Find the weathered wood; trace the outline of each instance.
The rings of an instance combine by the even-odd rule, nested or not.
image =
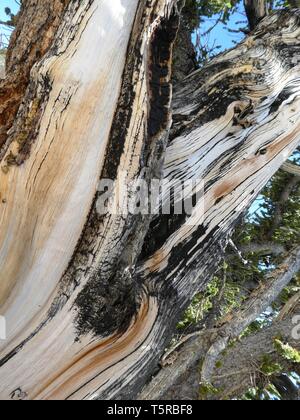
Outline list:
[[[300,87],[299,76],[299,12],[283,12],[266,19],[249,38],[235,49],[213,60],[210,65],[194,73],[177,86],[173,99],[174,121],[168,144],[168,130],[171,124],[171,55],[178,24],[178,13],[173,1],[79,1],[72,0],[52,47],[31,73],[31,81],[16,121],[2,150],[0,178],[1,206],[0,258],[1,262],[0,313],[8,319],[8,340],[0,346],[0,397],[5,400],[20,395],[25,399],[70,399],[133,398],[151,374],[172,333],[172,328],[195,292],[206,286],[224,245],[238,218],[252,202],[265,184],[299,144]],[[101,193],[97,191],[98,179],[107,177],[119,182],[125,176],[127,184],[141,177],[148,181],[161,177],[164,156],[163,176],[175,186],[180,180],[205,180],[204,207],[200,201],[190,215],[155,217],[144,242],[151,215],[97,214],[97,203]],[[110,206],[125,205],[118,195],[116,181]],[[137,199],[132,192],[127,197],[132,204]]]
[[[148,178],[159,171],[159,154],[164,150],[170,121],[170,102],[171,50],[178,26],[178,13],[172,6],[174,1],[107,1],[72,1],[50,53],[35,67],[23,106],[5,147],[2,151],[0,178],[2,204],[1,219],[1,312],[7,319],[8,340],[1,344],[2,365],[1,398],[9,398],[19,386],[29,398],[66,398],[76,391],[73,397],[82,398],[87,394],[81,383],[90,381],[90,374],[97,375],[97,370],[90,370],[88,357],[86,374],[75,379],[71,386],[63,389],[56,382],[58,372],[70,365],[71,360],[79,367],[81,357],[88,351],[102,361],[100,371],[105,370],[99,345],[106,355],[110,354],[113,370],[114,360],[110,347],[113,342],[121,349],[129,338],[138,338],[134,331],[123,337],[117,332],[124,322],[129,323],[136,310],[135,291],[127,268],[147,228],[147,218],[125,219],[121,215],[102,217],[96,211],[97,187],[100,176],[116,179],[123,177],[123,170],[127,171],[127,183],[139,176],[143,162],[147,162]],[[58,359],[50,357],[52,346],[47,342],[54,328],[56,332],[55,346],[66,349],[67,353],[54,351]],[[95,344],[94,333],[111,337],[101,344]],[[139,317],[144,320],[148,306],[146,298],[139,312]],[[11,362],[18,365],[15,378],[8,366]],[[27,376],[34,363],[37,377]],[[142,337],[148,332],[143,326]],[[21,347],[27,355],[20,355]],[[33,356],[32,348],[39,351]],[[29,128],[24,136],[24,126]],[[18,357],[26,362],[17,362]],[[109,368],[106,375],[111,376]]]

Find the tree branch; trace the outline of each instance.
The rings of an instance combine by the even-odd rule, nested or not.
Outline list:
[[[207,399],[228,399],[240,396],[252,387],[260,386],[264,387],[268,382],[272,382],[272,376],[267,375],[265,364],[270,365],[278,364],[283,372],[294,371],[298,369],[294,363],[283,359],[276,349],[274,339],[279,336],[283,342],[289,343],[295,350],[300,350],[300,340],[292,338],[293,322],[293,318],[290,317],[283,321],[275,321],[271,327],[265,328],[256,334],[250,336],[238,342],[221,357],[219,367],[215,369],[212,380],[214,387],[221,392],[216,395],[208,395]],[[276,371],[274,373],[276,378]]]
[[[297,366],[281,357],[274,345],[274,337],[280,337],[285,342],[289,343],[295,349],[300,350],[300,341],[292,337],[293,323],[293,315],[297,313],[300,308],[296,306],[293,312],[283,319],[275,319],[273,325],[238,341],[219,356],[218,365],[214,370],[212,380],[214,388],[220,391],[217,395],[208,394],[199,396],[204,399],[228,399],[240,396],[250,388],[259,386],[266,382],[277,378],[276,373],[274,378],[267,377],[262,365],[267,361],[271,364],[278,363],[285,372],[300,370]],[[187,399],[185,382],[193,385],[197,389],[189,389],[193,399],[199,397],[198,393],[200,378],[198,365],[202,364],[209,348],[209,344],[218,334],[218,330],[207,330],[194,337],[181,348],[172,364],[163,368],[144,389],[138,398],[143,400],[166,399]]]
[[[237,313],[231,314],[220,322],[224,324],[219,332],[220,338],[218,338],[209,350],[202,367],[201,379],[203,383],[210,383],[213,375],[217,360],[222,351],[226,349],[229,341],[236,338],[253,322],[272,304],[282,291],[290,282],[300,269],[300,246],[291,252],[291,253],[279,267],[271,273],[267,275],[264,282],[261,287],[254,291],[245,304],[245,308]]]
[[[300,181],[300,177],[296,176],[292,176],[288,181],[284,187],[282,192],[281,193],[278,201],[276,204],[273,221],[272,228],[269,233],[270,238],[271,238],[276,230],[280,225],[282,221],[285,205],[286,204],[295,188],[299,185]]]
[[[215,329],[204,331],[197,336],[191,336],[190,340],[178,351],[177,357],[172,366],[169,366],[161,370],[158,374],[145,388],[139,397],[142,399],[159,399],[164,394],[163,390],[167,390],[174,385],[180,376],[200,359],[204,360],[202,365],[201,374],[201,382],[206,383],[214,382],[216,363],[219,359],[221,354],[227,347],[229,341],[239,337],[242,332],[265,311],[278,296],[286,285],[290,283],[294,276],[300,269],[300,246],[292,252],[279,267],[267,276],[262,286],[253,293],[245,304],[245,309],[228,315],[216,325]],[[234,366],[233,371],[239,370]],[[269,346],[270,342],[265,344]]]
[[[258,243],[256,243],[252,242],[252,243],[245,245],[243,245],[239,246],[239,250],[242,254],[242,255],[251,253],[255,253],[260,255],[262,256],[271,255],[278,256],[282,255],[286,252],[286,248],[283,245],[272,242]],[[232,255],[236,255],[231,253],[228,255],[229,259]]]
[[[288,317],[290,314],[295,312],[295,308],[296,308],[300,301],[300,292],[299,292],[288,301],[285,305],[280,312],[280,313],[276,319],[280,321]]]
[[[294,163],[290,162],[286,162],[282,165],[281,169],[286,172],[292,175],[294,175],[300,179],[300,166]]]

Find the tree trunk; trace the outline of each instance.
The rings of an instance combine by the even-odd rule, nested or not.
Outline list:
[[[251,30],[255,29],[256,27],[263,18],[267,15],[268,11],[268,5],[266,0],[244,0],[245,9],[249,24]]]
[[[0,314],[6,317],[8,337],[0,345],[0,399],[73,399],[134,398],[153,372],[179,317],[197,291],[204,288],[213,273],[226,242],[237,221],[270,178],[299,144],[300,134],[299,63],[299,12],[282,12],[266,19],[249,38],[235,49],[220,56],[203,69],[193,73],[176,86],[173,99],[173,124],[171,129],[171,70],[172,48],[179,22],[179,11],[174,0],[115,0],[108,2],[97,0],[70,0],[51,46],[32,68],[29,82],[16,118],[0,150],[1,220],[0,245],[1,272],[0,293]],[[162,177],[174,187],[185,180],[198,180],[191,195],[204,185],[203,198],[196,202],[191,214],[164,214],[153,218],[148,214],[133,215],[125,210],[137,201],[136,187],[131,187],[126,196],[117,194],[122,180],[128,185],[141,178],[149,184],[151,179]],[[98,189],[99,179],[112,179],[114,183],[106,214],[99,214],[99,203],[104,192]]]
[[[276,322],[271,326],[234,343],[228,350],[220,355],[213,380],[216,394],[201,393],[199,371],[201,364],[209,349],[211,335],[215,334],[215,330],[207,330],[202,336],[196,337],[187,344],[184,352],[180,352],[180,355],[173,365],[165,367],[150,389],[144,391],[143,399],[178,400],[182,399],[227,400],[241,396],[247,392],[250,388],[263,386],[270,382],[278,383],[275,371],[273,377],[263,370],[269,366],[276,363],[281,366],[283,370],[287,371],[299,372],[299,365],[283,359],[277,351],[273,340],[278,337],[287,342],[296,350],[300,350],[299,340],[293,339],[291,335],[292,317],[288,317],[284,321]],[[180,373],[180,378],[175,385],[169,383],[175,370]],[[192,363],[187,363],[187,358],[192,356]]]

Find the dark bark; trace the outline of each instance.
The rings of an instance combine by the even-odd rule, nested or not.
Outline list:
[[[291,401],[300,399],[300,391],[298,386],[290,379],[288,375],[287,375],[281,374],[283,375],[279,375],[272,380],[272,382],[275,386],[278,391],[281,395],[283,401],[284,400]]]
[[[174,85],[179,81],[183,80],[187,76],[198,68],[197,55],[194,46],[192,42],[192,32],[188,25],[188,21],[189,17],[185,13],[185,9],[183,9],[181,20],[177,37],[174,47],[173,60],[172,68],[173,80]]]
[[[249,24],[250,30],[254,30],[262,19],[268,14],[267,1],[265,0],[244,0],[245,8]]]

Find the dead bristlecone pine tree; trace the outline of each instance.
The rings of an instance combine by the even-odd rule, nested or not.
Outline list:
[[[6,321],[6,339],[0,340],[0,399],[56,400],[135,399],[157,369],[159,361],[170,341],[176,324],[196,292],[204,290],[221,258],[223,250],[238,220],[272,176],[300,143],[300,10],[276,12],[263,19],[243,42],[172,85],[172,56],[180,21],[182,0],[26,0],[22,4],[6,57],[6,78],[0,81],[0,314]],[[193,205],[180,213],[175,210],[182,197],[174,193],[170,211],[163,211],[170,197],[164,193],[155,211],[132,211],[146,202],[138,197],[141,191],[135,184],[152,185],[154,179],[168,184],[173,192],[182,183],[190,184],[189,198]]]

